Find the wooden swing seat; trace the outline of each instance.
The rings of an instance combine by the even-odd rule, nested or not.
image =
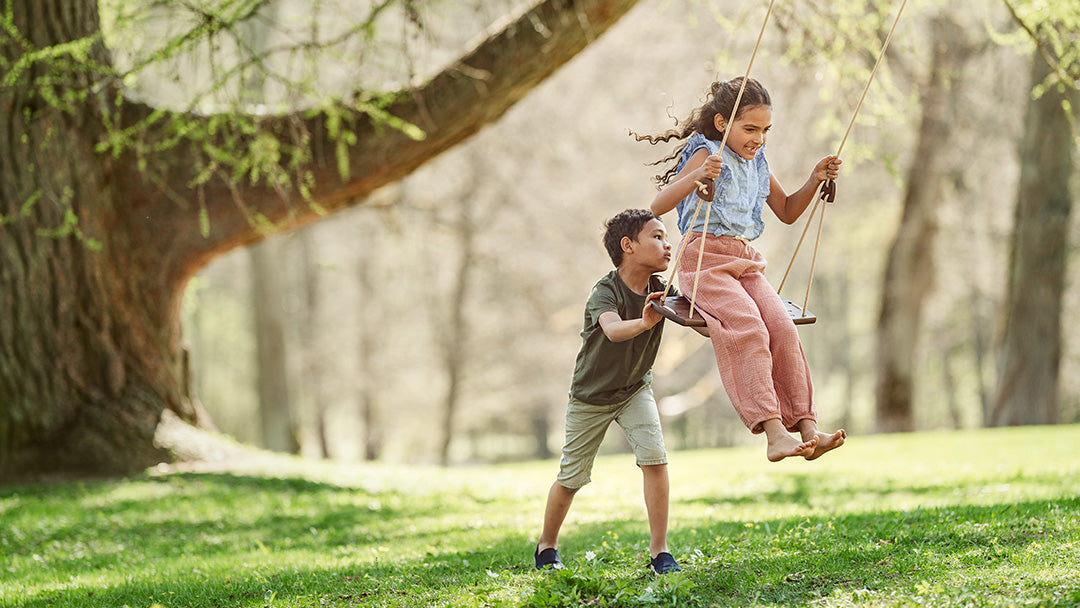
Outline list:
[[[657,301],[651,301],[652,307],[666,318],[682,326],[689,327],[706,327],[706,321],[696,309],[691,311],[689,299],[681,295],[666,297],[662,305]],[[792,321],[797,325],[811,324],[816,321],[816,316],[808,310],[803,310],[800,306],[785,298],[781,298]]]
[[[705,327],[706,323],[703,317],[695,310],[691,313],[690,306],[690,301],[682,295],[678,296],[670,296],[664,299],[662,306],[656,299],[651,302],[652,307],[666,318],[682,326],[689,327]]]

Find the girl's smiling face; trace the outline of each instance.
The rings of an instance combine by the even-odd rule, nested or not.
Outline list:
[[[771,128],[771,106],[765,105],[754,105],[742,109],[731,124],[731,132],[727,135],[726,145],[733,151],[741,157],[748,160],[753,159],[761,147],[765,144],[768,132]],[[715,118],[717,129],[723,131],[727,121],[718,114]]]

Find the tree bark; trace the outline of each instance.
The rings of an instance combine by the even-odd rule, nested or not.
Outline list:
[[[180,338],[178,300],[158,272],[148,272],[145,252],[130,249],[131,233],[113,230],[122,212],[123,188],[117,181],[116,162],[93,151],[103,131],[91,117],[63,112],[41,98],[42,91],[28,87],[0,86],[0,215],[0,369],[0,481],[28,471],[61,471],[115,473],[130,470],[131,463],[150,464],[167,456],[152,440],[162,409],[168,407],[192,422],[200,418],[190,401]],[[37,48],[94,35],[99,29],[95,2],[40,2],[25,0],[13,3],[15,22],[28,47]],[[153,218],[131,209],[130,229],[139,233],[152,231]],[[23,46],[7,37],[0,42],[4,59],[22,56]],[[91,86],[89,74],[56,74],[56,80]],[[39,77],[46,68],[35,63],[23,79]],[[103,61],[105,50],[95,45],[93,56]]]
[[[1064,103],[1069,102],[1075,113],[1073,119],[1080,118],[1080,94],[1075,90],[1051,85],[1041,97],[1032,98],[1028,104],[1019,152],[1021,165],[1013,234],[1011,240],[1007,299],[996,395],[986,423],[992,426],[1003,426],[1057,423],[1058,417],[1060,363],[1062,348],[1061,317],[1068,251],[1067,241],[1071,204],[1070,180],[1075,177],[1074,134]],[[1041,56],[1035,55],[1030,73],[1036,86],[1050,75],[1050,70]]]
[[[26,62],[29,67],[0,89],[0,410],[0,481],[45,472],[110,474],[136,471],[171,457],[154,439],[154,430],[166,409],[197,425],[203,418],[190,394],[180,327],[180,302],[187,280],[217,255],[265,238],[250,220],[256,212],[275,224],[297,226],[358,203],[370,192],[405,175],[494,120],[627,12],[637,0],[546,0],[494,34],[434,79],[404,94],[388,111],[425,129],[426,138],[417,142],[358,113],[352,117],[359,143],[349,151],[348,175],[338,173],[333,141],[319,116],[300,114],[265,118],[258,127],[285,140],[302,133],[311,147],[316,209],[291,190],[221,179],[193,187],[192,149],[182,146],[155,153],[155,145],[171,135],[162,119],[138,133],[142,146],[117,155],[98,153],[94,147],[106,138],[105,115],[136,126],[154,109],[123,98],[114,79],[104,77],[89,62],[31,59],[33,51],[77,40],[98,40],[89,55],[99,66],[109,65],[109,53],[102,45],[97,0],[11,0],[8,5],[18,36],[0,37],[0,65]],[[208,233],[204,234],[197,208],[205,203]],[[210,118],[187,115],[190,124],[206,126]]]

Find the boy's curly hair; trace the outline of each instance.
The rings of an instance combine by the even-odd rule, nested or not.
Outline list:
[[[623,254],[621,243],[623,237],[628,237],[636,242],[638,235],[646,224],[653,219],[659,219],[652,212],[646,209],[627,209],[613,217],[605,223],[605,230],[603,241],[610,258],[617,269],[623,261]]]
[[[732,111],[743,81],[742,76],[725,81],[717,81],[711,85],[704,104],[695,110],[683,121],[675,120],[676,127],[658,135],[639,135],[631,130],[630,134],[638,141],[646,140],[654,145],[662,141],[667,142],[673,139],[684,140],[696,132],[700,133],[710,140],[719,141],[723,139],[723,133],[715,127],[715,117],[718,113],[727,120],[732,120]],[[746,109],[756,106],[772,106],[771,97],[763,85],[751,77],[747,81],[735,118],[741,116]],[[677,172],[678,163],[674,162],[665,172],[655,176],[653,180],[659,188],[668,183]],[[678,147],[668,156],[647,165],[662,165],[679,158],[686,143]]]

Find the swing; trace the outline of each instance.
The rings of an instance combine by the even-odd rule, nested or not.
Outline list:
[[[706,323],[695,305],[698,278],[703,257],[705,240],[702,239],[691,297],[679,296],[668,296],[668,291],[677,271],[678,263],[685,249],[686,239],[683,239],[673,264],[673,268],[662,297],[651,302],[651,306],[664,317],[682,326],[696,328],[706,328]],[[787,298],[781,298],[790,317],[795,325],[813,324],[817,317],[807,309],[821,236],[824,216],[824,205],[818,220],[818,225],[805,298],[801,307]],[[887,49],[907,1],[903,0],[899,8],[891,28],[886,38],[835,156],[839,157]],[[782,291],[800,248],[816,212],[822,202],[830,203],[835,201],[836,185],[833,180],[826,180],[822,184],[807,221],[777,292]],[[728,123],[732,124],[756,55],[775,0],[771,0],[768,8]],[[691,225],[695,224],[703,201],[712,200],[715,189],[715,181],[704,184],[698,183],[697,197],[698,202]],[[711,205],[706,208],[705,225],[707,230]],[[725,146],[729,130],[725,129],[721,150]]]
[[[657,301],[652,301],[651,306],[667,319],[681,326],[695,328],[703,328],[707,326],[705,320],[695,307],[691,313],[691,303],[689,299],[681,296],[669,296],[664,299],[663,304]],[[811,311],[800,307],[795,303],[785,298],[781,298],[790,317],[795,325],[812,324],[818,319]]]

